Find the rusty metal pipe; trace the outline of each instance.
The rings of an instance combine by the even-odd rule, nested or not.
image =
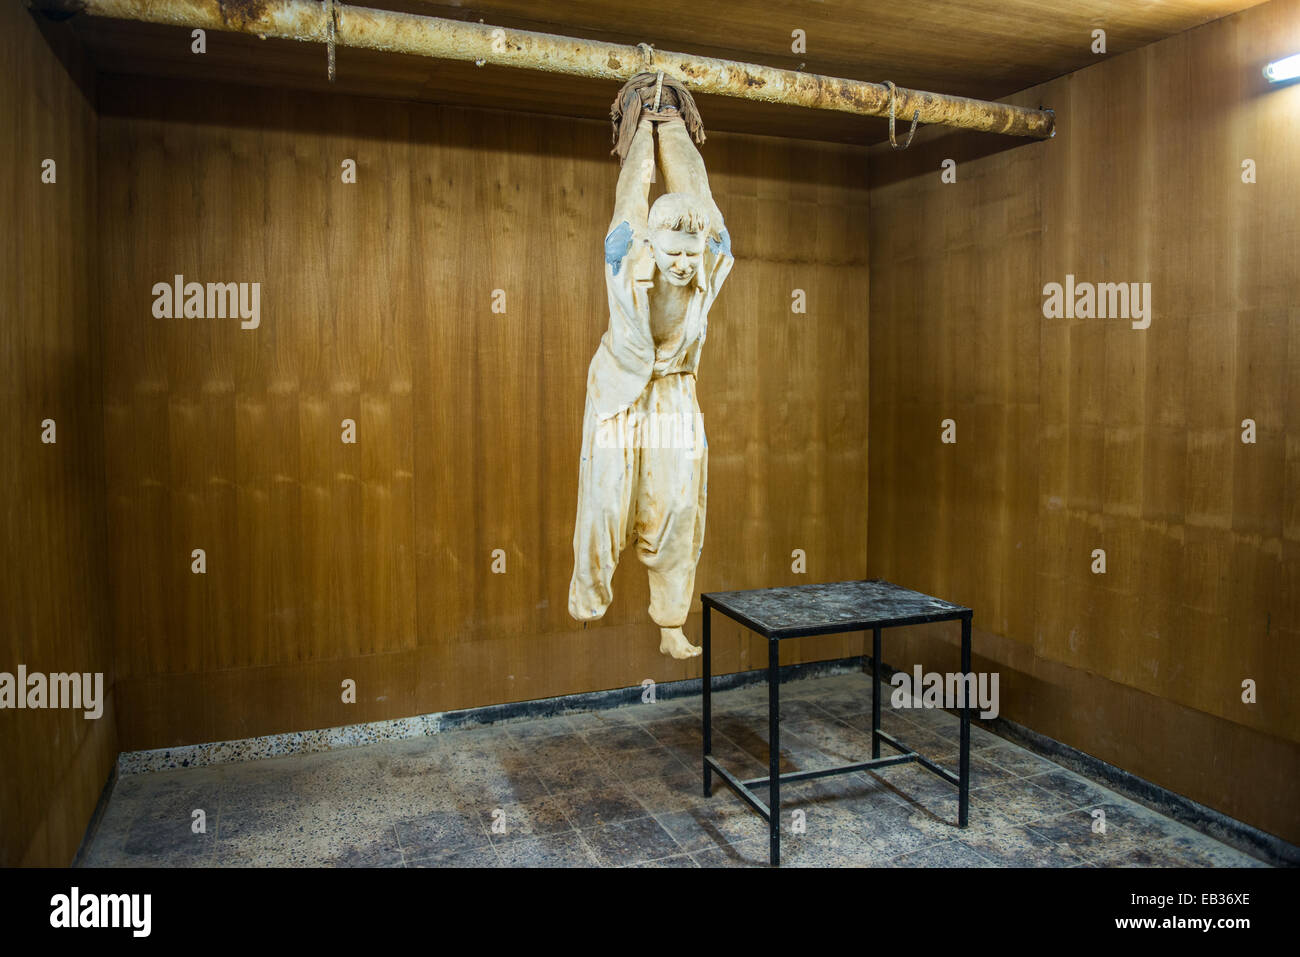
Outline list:
[[[621,82],[639,72],[660,70],[681,80],[693,91],[782,104],[876,116],[889,116],[891,96],[885,84],[822,76],[746,63],[656,50],[647,47],[608,43],[335,3],[336,45],[574,75]],[[55,17],[78,14],[315,42],[327,41],[327,5],[309,0],[28,0],[28,4]],[[1054,135],[1054,117],[1050,111],[897,87],[895,113],[906,124],[918,110],[920,123],[1043,139]]]

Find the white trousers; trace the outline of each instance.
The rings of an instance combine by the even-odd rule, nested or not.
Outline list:
[[[707,492],[707,446],[702,429],[693,373],[680,373],[652,379],[632,407],[598,422],[590,401],[586,405],[574,543],[574,569],[569,592],[569,614],[580,622],[602,618],[612,599],[611,581],[623,548],[635,542],[638,558],[647,568],[650,593],[649,616],[661,627],[680,627],[685,623],[693,598],[695,571],[702,550]]]

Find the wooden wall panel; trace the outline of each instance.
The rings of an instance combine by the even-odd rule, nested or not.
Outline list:
[[[1011,101],[1056,109],[1059,136],[1038,144],[1000,144],[990,139],[926,130],[906,154],[872,151],[872,355],[869,571],[974,607],[979,667],[1003,671],[1003,715],[1293,841],[1300,835],[1300,700],[1290,691],[1300,679],[1300,534],[1296,516],[1300,411],[1300,206],[1296,205],[1299,87],[1269,89],[1259,72],[1266,61],[1300,49],[1300,2],[1278,0],[1018,94]],[[1151,327],[1139,332],[1121,319],[1044,319],[1042,287],[1071,273],[1080,281],[1151,282]],[[892,664],[951,669],[951,638],[935,628],[899,641]],[[938,444],[939,418],[958,420],[958,445]],[[957,158],[957,183],[940,183],[940,161]],[[1241,443],[1241,420],[1258,422],[1258,444]],[[1257,704],[1240,700],[1245,677],[1259,682]],[[1107,574],[1091,573],[1093,548],[1106,549]],[[1258,183],[1243,184],[1241,163],[1257,163]]]
[[[122,576],[113,611],[119,658],[122,749],[130,750],[319,727],[697,676],[700,666],[659,656],[643,569],[628,551],[615,578],[615,601],[602,622],[582,628],[566,614],[586,369],[608,319],[600,257],[617,175],[606,124],[315,94],[102,77],[100,150],[110,557]],[[713,313],[698,386],[711,448],[708,528],[696,591],[862,577],[866,558],[867,192],[862,150],[763,137],[711,134],[703,152],[739,260]],[[179,272],[198,281],[262,281],[262,327],[245,332],[231,319],[154,319],[150,288]],[[714,667],[723,672],[765,663],[765,651],[736,627],[718,626]],[[790,662],[862,653],[861,635],[790,644]],[[208,575],[190,574],[190,549],[208,547]],[[358,184],[340,183],[340,162],[357,159]],[[357,420],[357,445],[340,443],[342,418]],[[357,680],[357,704],[340,702],[340,681]],[[790,312],[794,288],[806,290],[808,314]],[[794,548],[807,551],[807,574],[790,571]],[[505,551],[506,574],[491,574],[493,551]],[[505,312],[492,312],[494,289],[505,293]],[[686,629],[698,641],[698,612]]]
[[[85,719],[82,710],[1,710],[0,723],[0,865],[70,865],[117,755],[107,596],[110,575],[105,561],[103,443],[95,253],[96,196],[94,80],[78,46],[62,33],[48,36],[19,4],[5,4],[0,12],[0,120],[6,187],[0,191],[0,219],[5,225],[0,271],[0,480],[6,502],[0,512],[0,671],[14,676],[23,664],[30,673],[103,673],[105,702],[100,719]],[[50,158],[56,162],[56,182],[41,183],[42,162]],[[42,444],[42,421],[54,419],[57,442]]]

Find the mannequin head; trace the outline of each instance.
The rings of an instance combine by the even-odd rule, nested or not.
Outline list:
[[[665,193],[656,200],[649,212],[648,221],[651,243],[657,268],[672,285],[687,286],[692,283],[702,267],[702,260],[708,225],[708,219],[688,195],[680,193]]]

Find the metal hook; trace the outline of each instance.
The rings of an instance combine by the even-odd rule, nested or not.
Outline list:
[[[637,44],[637,48],[641,50],[645,58],[645,64],[647,69],[653,67],[653,61],[654,53],[653,46],[648,43],[642,42]]]
[[[916,130],[919,117],[919,108],[915,111],[906,142],[900,146],[897,142],[895,137],[896,85],[891,81],[882,81],[890,89],[889,136],[891,147],[895,150],[904,150],[909,147]]]
[[[328,79],[331,83],[335,82],[336,68],[335,50],[336,30],[334,0],[325,0],[327,22]]]

